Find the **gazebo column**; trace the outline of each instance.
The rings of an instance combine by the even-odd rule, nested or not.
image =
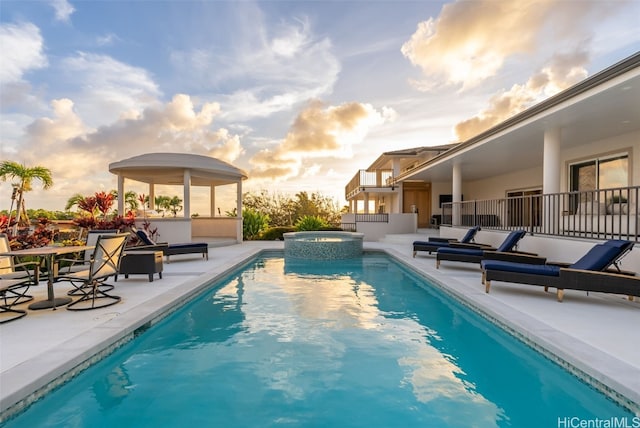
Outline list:
[[[148,190],[148,196],[149,200],[148,203],[148,207],[151,211],[155,209],[155,184],[152,182],[153,183],[149,183]],[[145,209],[144,205],[143,207],[143,211]]]
[[[124,215],[124,202],[125,198],[124,183],[124,176],[118,173],[117,178],[117,190],[118,194],[117,207],[119,215]]]
[[[184,188],[183,200],[184,214],[184,218],[189,219],[191,214],[190,213],[190,197],[191,177],[191,173],[189,169],[184,169],[184,183],[183,190]]]
[[[212,184],[210,187],[210,217],[214,217],[216,216],[215,207],[215,197],[216,193],[215,189],[215,185]]]
[[[242,200],[242,180],[240,179],[237,184],[237,208],[236,206],[237,214],[237,228],[236,232],[237,236],[237,243],[242,243],[243,239],[243,224],[242,209],[243,205]]]

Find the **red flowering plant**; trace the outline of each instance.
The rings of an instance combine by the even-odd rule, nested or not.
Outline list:
[[[36,226],[33,232],[28,229],[20,229],[15,237],[9,234],[9,243],[12,250],[26,249],[31,248],[37,248],[49,245],[53,241],[55,232],[52,227],[52,224],[50,220],[46,218],[39,218]]]

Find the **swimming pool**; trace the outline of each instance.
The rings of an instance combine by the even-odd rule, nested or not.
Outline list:
[[[286,260],[279,257],[264,257],[224,279],[209,291],[31,407],[26,412],[7,422],[5,427],[24,426],[182,426],[189,425],[237,427],[294,426],[347,427],[480,426],[558,426],[558,418],[577,418],[581,420],[634,417],[611,401],[487,321],[459,305],[386,256],[368,254],[358,259],[324,262]]]

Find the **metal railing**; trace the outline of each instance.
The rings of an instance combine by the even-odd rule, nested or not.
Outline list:
[[[600,239],[627,239],[637,242],[640,230],[640,186],[606,189],[522,196],[499,199],[443,203],[442,224],[453,226],[470,226],[479,225],[483,228],[501,230],[524,229],[533,234]]]
[[[355,219],[356,223],[361,222],[368,222],[385,223],[389,223],[389,217],[388,213],[377,213],[373,214],[355,214]]]
[[[360,169],[345,187],[345,196],[347,200],[351,198],[360,191],[365,191],[367,187],[381,188],[384,187],[394,187],[393,176],[393,170],[389,169],[384,169],[380,170],[370,171]]]
[[[340,222],[340,227],[343,231],[356,232],[357,230],[356,223],[346,222],[342,222],[341,224]]]

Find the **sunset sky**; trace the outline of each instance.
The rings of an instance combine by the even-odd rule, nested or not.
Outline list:
[[[216,157],[247,171],[244,191],[267,191],[294,195],[297,191],[319,192],[344,204],[344,187],[357,171],[367,167],[381,152],[462,141],[557,92],[640,50],[640,1],[488,0],[457,2],[423,1],[81,1],[1,1],[0,6],[0,158],[51,169],[55,186],[44,191],[36,181],[34,190],[26,194],[27,208],[62,210],[69,196],[116,188],[116,177],[107,171],[109,163],[150,152],[185,152]],[[0,210],[10,208],[11,182],[0,182]],[[195,191],[192,212],[207,214],[206,201]],[[181,191],[155,192],[181,195]]]

